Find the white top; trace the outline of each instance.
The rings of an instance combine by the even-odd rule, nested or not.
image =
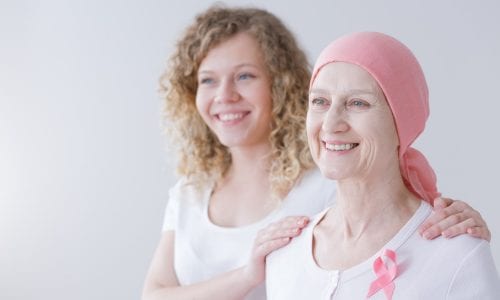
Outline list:
[[[163,230],[175,230],[174,266],[177,277],[181,285],[187,285],[210,279],[219,274],[244,266],[247,262],[258,230],[264,228],[270,223],[291,215],[302,215],[313,216],[332,204],[335,194],[336,187],[335,182],[324,178],[319,171],[315,169],[307,172],[294,188],[289,193],[280,206],[260,221],[246,226],[238,227],[223,227],[213,224],[208,216],[208,206],[214,183],[209,183],[201,189],[197,189],[192,185],[188,184],[185,178],[179,180],[169,193],[169,201],[166,209]],[[265,299],[265,288],[263,283],[250,293],[246,299]]]
[[[500,280],[492,258],[489,244],[486,240],[477,239],[467,235],[461,235],[452,239],[438,238],[430,241],[421,238],[417,231],[418,226],[428,217],[432,210],[429,204],[422,202],[421,206],[407,223],[382,249],[390,249],[396,252],[397,274],[393,282],[395,287],[392,299],[500,299]],[[366,299],[370,285],[376,278],[372,265],[375,259],[380,255],[381,251],[369,259],[351,268],[342,271],[321,269],[316,263],[312,254],[313,229],[328,209],[316,216],[300,236],[296,238],[286,247],[276,251],[267,257],[267,269],[266,279],[268,300],[289,299]],[[386,299],[384,291],[380,290],[369,299]]]

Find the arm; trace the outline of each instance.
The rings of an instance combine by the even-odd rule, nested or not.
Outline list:
[[[143,300],[166,299],[242,299],[254,286],[254,285],[243,268],[236,269],[206,281],[187,286],[180,286],[174,270],[174,231],[169,230],[164,232],[155,253],[145,281],[142,297]]]
[[[291,239],[301,233],[301,229],[307,225],[308,217],[286,217],[280,221],[272,224],[259,232],[255,240],[249,263],[245,266],[225,273],[206,281],[186,286],[180,286],[175,273],[174,266],[174,231],[170,230],[164,232],[156,251],[146,278],[142,298],[143,300],[188,299],[241,299],[260,283],[264,281],[265,275],[265,258],[271,252],[284,246],[289,243]]]
[[[433,239],[440,235],[448,238],[467,233],[475,237],[490,241],[491,235],[486,223],[481,216],[479,212],[475,210],[463,201],[446,198],[436,198],[434,202],[434,209],[435,213],[430,216],[421,226],[419,230],[421,236],[427,239]]]

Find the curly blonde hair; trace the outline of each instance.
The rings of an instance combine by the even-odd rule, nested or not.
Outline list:
[[[188,27],[182,38],[178,42],[176,50],[170,58],[168,69],[160,78],[161,91],[164,97],[164,109],[167,132],[179,152],[178,173],[188,177],[199,183],[210,177],[221,178],[231,164],[231,156],[228,148],[220,143],[217,137],[204,122],[197,110],[195,100],[197,89],[197,72],[202,61],[210,50],[219,44],[242,32],[248,33],[258,41],[271,79],[272,105],[272,114],[273,118],[269,140],[271,145],[269,179],[273,195],[281,198],[285,196],[300,177],[303,170],[310,168],[314,165],[308,149],[305,128],[305,120],[308,96],[307,92],[310,75],[309,67],[306,56],[299,47],[293,35],[277,17],[265,10],[254,8],[228,8],[217,4],[197,16],[194,23]]]

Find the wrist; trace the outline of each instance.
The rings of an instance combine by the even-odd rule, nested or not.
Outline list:
[[[256,272],[255,268],[250,265],[248,265],[239,269],[238,268],[239,276],[239,277],[242,283],[243,284],[248,287],[249,291],[250,290],[256,287],[264,281],[264,276],[259,276],[258,272]]]

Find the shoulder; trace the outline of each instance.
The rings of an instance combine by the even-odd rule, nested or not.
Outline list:
[[[292,239],[289,244],[267,255],[266,260],[266,287],[268,296],[283,294],[283,286],[285,286],[291,282],[296,282],[301,273],[301,270],[307,267],[307,231],[309,227],[306,227],[300,235]]]
[[[415,260],[425,264],[425,268],[434,268],[442,274],[445,272],[449,273],[459,267],[461,263],[477,253],[481,249],[489,249],[489,243],[484,240],[476,238],[466,234],[463,234],[450,239],[440,236],[432,240],[427,240],[421,237],[415,230],[409,238],[403,245],[401,250],[405,253],[410,254]],[[420,222],[414,226],[420,225]]]
[[[318,291],[310,291],[324,284],[323,272],[315,264],[312,249],[313,236],[312,232],[318,220],[322,217],[323,213],[316,215],[307,227],[303,229],[303,233],[291,240],[290,244],[273,252],[266,257],[266,284],[267,294],[269,299],[299,299],[316,298],[310,294]],[[283,286],[295,286],[295,289],[284,289]]]
[[[466,234],[464,234],[450,239],[439,238],[441,239],[441,246],[439,250],[440,259],[444,264],[448,264],[455,267],[455,276],[462,271],[469,273],[471,277],[479,276],[479,273],[484,273],[488,264],[495,268],[495,265],[492,256],[489,242],[481,239],[472,237]],[[478,269],[475,267],[482,266]]]
[[[300,235],[292,239],[288,245],[272,252],[272,253],[268,255],[266,260],[268,268],[271,271],[276,270],[281,272],[284,265],[285,266],[289,266],[293,269],[298,264],[307,264],[308,259],[312,258],[312,246],[313,230],[315,226],[325,213],[326,209],[312,217],[310,222],[302,231]],[[294,264],[290,264],[293,260]]]
[[[170,230],[181,230],[184,228],[190,228],[189,224],[198,220],[199,221],[203,217],[208,200],[213,186],[212,182],[207,181],[200,184],[196,184],[190,179],[182,176],[176,183],[175,185],[170,188],[168,200],[165,210],[165,214],[163,226],[163,231]]]
[[[209,180],[201,183],[197,183],[190,179],[186,177],[179,178],[174,186],[170,188],[169,193],[169,201],[181,202],[192,201],[195,199],[202,199],[206,193],[211,191],[214,183]]]
[[[202,210],[208,197],[207,196],[211,191],[213,184],[212,182],[204,182],[201,184],[195,184],[193,181],[186,177],[180,177],[177,181],[169,190],[166,211],[166,215],[172,220],[176,219],[174,216],[187,213],[193,209],[197,210]]]
[[[472,255],[476,253],[481,249],[489,249],[489,243],[484,240],[472,237],[466,234],[464,234],[453,238],[448,239],[441,237],[436,238],[435,240],[429,241],[435,250],[433,255],[436,259],[440,259],[447,257],[456,261],[466,259]]]
[[[464,297],[468,299],[500,299],[500,279],[492,255],[489,242],[465,235],[462,235],[450,240],[449,252],[453,253],[451,259],[457,259],[454,263],[448,261],[448,264],[452,264],[455,268],[448,289],[448,296],[451,300],[457,297]]]
[[[431,287],[436,291],[443,291],[451,300],[458,296],[468,299],[500,299],[488,297],[493,294],[500,297],[500,282],[496,268],[493,260],[489,243],[487,241],[475,238],[465,234],[450,239],[439,237],[430,241],[425,240],[419,237],[413,238],[411,243],[408,244],[415,264],[420,267],[413,272],[418,275],[422,282],[420,284],[427,287]]]

